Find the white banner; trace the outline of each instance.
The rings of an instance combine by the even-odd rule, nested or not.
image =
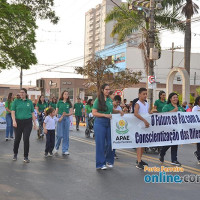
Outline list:
[[[192,143],[196,143],[200,142],[200,112],[178,112],[174,113],[158,113],[150,115],[142,115],[150,124],[150,128],[145,128],[144,122],[135,117],[133,114],[125,114],[123,117],[118,114],[112,115],[111,126],[112,148],[115,149],[131,148],[144,147],[153,147],[160,146],[175,145]]]
[[[0,129],[4,129],[5,131],[6,127],[6,111],[4,106],[0,107]]]

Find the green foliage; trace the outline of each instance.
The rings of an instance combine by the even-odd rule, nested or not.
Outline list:
[[[35,49],[36,37],[35,31],[37,27],[36,24],[36,19],[49,19],[53,24],[57,23],[59,19],[56,15],[53,9],[54,4],[54,0],[15,0],[9,1],[5,0],[1,0],[0,3],[0,69],[8,69],[14,66],[19,67],[23,69],[29,69],[30,66],[37,63],[37,59],[33,51]]]
[[[36,39],[35,30],[37,27],[34,19],[29,9],[25,5],[21,4],[8,4],[5,0],[0,1],[0,68],[2,69],[11,68],[12,66],[21,67],[24,69],[28,69],[30,65],[38,63],[36,57],[33,51],[35,49],[35,45]]]
[[[179,103],[181,106],[183,102],[182,101],[182,94],[180,94],[176,92],[174,93],[177,93],[179,101]],[[195,100],[195,96],[194,98],[190,93],[190,102],[186,102],[189,103],[190,103],[194,104]]]
[[[84,67],[78,67],[75,69],[77,73],[82,75],[87,78],[86,85],[91,92],[94,91],[98,91],[98,90],[103,83],[108,83],[112,87],[110,88],[116,89],[122,87],[122,88],[132,86],[133,84],[137,84],[141,78],[141,72],[134,72],[130,70],[126,69],[127,70],[122,70],[118,67],[112,63],[111,59],[107,58],[108,59],[103,59],[99,57],[95,57],[95,58],[90,60]]]
[[[54,24],[58,23],[59,19],[56,15],[54,9],[53,11],[54,1],[56,0],[14,0],[13,2],[17,3],[18,4],[22,4],[28,7],[30,10],[32,14],[35,18],[44,19],[48,19]]]
[[[113,28],[111,35],[113,38],[116,34],[118,37],[118,41],[121,42],[123,41],[135,31],[137,30],[148,31],[149,29],[149,18],[145,16],[144,12],[142,11],[133,10],[129,10],[129,3],[123,3],[120,5],[121,9],[118,7],[114,7],[108,14],[105,19],[106,24],[107,23],[114,20],[116,23]],[[179,30],[183,31],[185,30],[185,26],[181,23],[176,23],[181,19],[178,15],[177,11],[175,9],[173,12],[166,9],[162,9],[164,10],[155,10],[155,21],[156,29],[159,29],[160,27],[169,29],[170,30]]]
[[[200,87],[198,87],[197,89],[196,87],[196,91],[198,95],[199,97],[200,95]]]

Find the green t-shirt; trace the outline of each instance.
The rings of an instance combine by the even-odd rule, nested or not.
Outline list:
[[[87,114],[90,114],[92,111],[93,106],[87,105],[86,104],[85,109]]]
[[[100,113],[108,114],[112,114],[113,110],[113,104],[111,99],[109,98],[106,99],[106,103],[107,109],[106,111],[100,111],[98,107],[98,101],[99,103],[98,98],[94,101],[93,108],[94,109],[95,109]]]
[[[81,103],[75,103],[74,106],[75,112],[75,116],[82,116],[82,114],[83,104]]]
[[[5,108],[9,108],[7,109],[11,110],[13,101],[11,101],[9,107],[8,105],[8,101],[6,101],[5,104]],[[11,112],[6,111],[7,114]]]
[[[167,104],[163,107],[162,112],[168,112],[172,111],[175,107],[170,103],[171,104]],[[185,111],[181,106],[178,106],[178,111],[182,112],[186,112]]]
[[[48,108],[48,104],[46,102],[42,104],[41,103],[37,103],[38,110],[41,114],[42,111],[43,113],[45,109]]]
[[[58,107],[58,114],[62,115],[64,111],[65,112],[68,114],[69,114],[70,107],[71,108],[73,107],[67,102],[63,102],[63,100],[59,100],[56,106],[57,109]]]
[[[165,106],[167,102],[165,100],[164,102],[159,99],[155,101],[154,106],[158,107],[157,108],[157,110],[159,113],[162,112],[163,107]]]
[[[32,118],[32,114],[34,111],[34,107],[32,101],[28,99],[24,100],[20,99],[15,99],[13,103],[12,102],[12,106],[11,110],[14,111],[15,111],[15,115],[16,119],[19,119],[20,120]]]
[[[49,104],[52,108],[56,109],[56,103],[50,102],[50,104]]]

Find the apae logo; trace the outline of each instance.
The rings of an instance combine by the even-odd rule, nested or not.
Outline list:
[[[128,122],[125,120],[121,120],[118,122],[116,122],[116,132],[119,134],[124,134],[128,133],[129,129],[128,131]]]

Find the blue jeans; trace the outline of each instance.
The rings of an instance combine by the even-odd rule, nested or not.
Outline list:
[[[85,121],[86,119],[86,128],[88,128],[88,124],[89,114],[87,112],[86,116]]]
[[[66,116],[61,120],[62,121],[57,123],[57,132],[56,139],[56,143],[55,147],[57,151],[58,150],[60,145],[62,139],[62,152],[64,153],[68,151],[69,147],[69,132],[70,124],[70,120],[68,116]],[[60,118],[61,115],[57,116]]]
[[[111,144],[111,132],[110,119],[106,118],[95,118],[94,124],[94,128],[96,147],[96,168],[100,168],[107,163],[112,164],[114,164],[114,151],[112,151]]]
[[[11,115],[11,113],[7,113],[6,116],[6,138],[9,138],[9,134],[10,134],[10,138],[14,137],[13,136],[13,123]]]

